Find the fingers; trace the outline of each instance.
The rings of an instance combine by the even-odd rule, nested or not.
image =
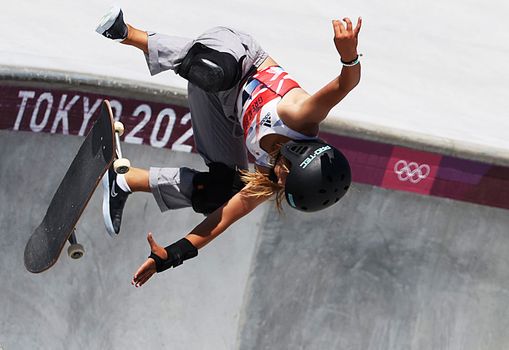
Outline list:
[[[148,270],[147,262],[144,263],[144,264],[140,266],[133,276],[132,281],[133,282],[135,282],[139,280],[140,276],[141,276],[147,272]]]
[[[358,17],[358,18],[356,26],[354,30],[354,34],[357,36],[359,34],[362,24],[362,17]]]
[[[151,252],[159,257],[164,260],[168,258],[168,255],[165,249],[161,246],[155,241],[151,232],[149,232],[147,238],[147,240],[150,246]]]
[[[343,20],[346,24],[346,30],[349,32],[353,31],[352,30],[352,24],[351,20],[347,17],[345,18],[343,18]]]
[[[147,240],[150,246],[152,252],[154,249],[158,247],[158,245],[155,241],[153,237],[152,232],[149,232],[147,238]]]
[[[154,258],[148,258],[138,269],[133,276],[133,277],[130,283],[136,287],[140,287],[148,281],[156,271],[156,264]],[[164,259],[167,259],[166,251],[160,246],[156,243],[151,232],[149,232],[147,236],[147,240],[153,253]]]
[[[353,28],[353,24],[349,17],[345,17],[342,21],[338,20],[332,20],[335,35],[337,36],[341,34],[345,34],[352,33],[356,35],[357,36],[361,28],[362,24],[362,18],[360,17],[358,18],[357,23],[355,28]],[[345,24],[342,23],[344,22]]]
[[[341,33],[345,31],[345,29],[342,23],[338,20],[334,20],[332,21],[333,25],[334,31],[335,36],[339,36]]]
[[[137,288],[142,286],[143,285],[151,278],[154,273],[153,271],[147,271],[143,273],[138,275],[139,276],[133,277],[133,278],[131,283]]]
[[[153,271],[145,271],[143,272],[138,274],[133,277],[131,282],[135,287],[139,287],[143,285],[154,273]]]
[[[156,271],[154,267],[155,263],[153,259],[150,258],[145,261],[145,263],[141,265],[134,275],[131,281],[132,285],[139,287],[145,283]]]

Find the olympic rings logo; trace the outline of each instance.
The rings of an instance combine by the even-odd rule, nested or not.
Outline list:
[[[394,170],[397,175],[399,180],[403,182],[409,181],[416,184],[427,178],[431,172],[430,166],[426,164],[419,165],[418,163],[414,162],[409,163],[404,160],[399,160],[395,165]]]

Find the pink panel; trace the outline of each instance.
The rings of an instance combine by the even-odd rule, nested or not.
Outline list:
[[[407,191],[422,194],[429,194],[433,185],[442,157],[441,155],[409,149],[398,147],[394,147],[391,157],[387,165],[384,178],[382,183],[382,187],[390,189]]]

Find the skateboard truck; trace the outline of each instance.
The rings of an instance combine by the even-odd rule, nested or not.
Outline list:
[[[121,122],[117,121],[114,123],[115,137],[115,143],[117,158],[113,163],[114,171],[118,174],[124,174],[128,172],[130,168],[130,162],[127,158],[123,158],[120,143],[120,136],[122,136],[124,132],[124,126]]]
[[[68,252],[68,256],[73,259],[78,259],[82,257],[84,255],[85,251],[83,246],[77,242],[76,235],[75,236],[76,230],[76,228],[74,228],[72,233],[68,240],[70,244],[70,245],[67,252]]]

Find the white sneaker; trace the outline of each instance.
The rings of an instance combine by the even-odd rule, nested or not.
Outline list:
[[[127,38],[128,30],[127,26],[123,19],[123,12],[119,6],[113,6],[102,18],[96,29],[96,32],[110,39],[120,42]]]

